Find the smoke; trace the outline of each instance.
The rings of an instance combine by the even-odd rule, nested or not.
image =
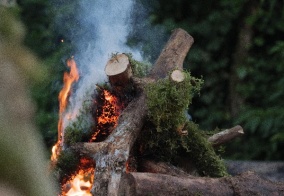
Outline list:
[[[79,67],[80,73],[80,80],[75,90],[70,98],[70,104],[68,109],[68,113],[71,114],[71,121],[69,116],[64,119],[63,128],[65,128],[75,118],[83,104],[84,100],[88,99],[90,94],[94,92],[95,86],[97,83],[101,83],[108,80],[107,79],[104,72],[104,68],[112,53],[132,53],[135,59],[141,60],[142,58],[139,52],[130,48],[126,45],[128,33],[131,28],[130,14],[133,6],[133,0],[84,0],[76,2],[75,7],[76,5],[76,13],[70,13],[70,16],[59,16],[60,22],[56,25],[60,28],[61,23],[65,23],[70,22],[72,28],[63,32],[65,37],[71,40],[71,41],[75,47],[75,59]]]

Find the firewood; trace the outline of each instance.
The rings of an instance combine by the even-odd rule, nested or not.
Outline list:
[[[211,142],[213,147],[217,147],[235,138],[243,135],[244,133],[244,132],[241,126],[238,125],[232,128],[228,129],[227,129],[212,136],[208,138],[208,141]]]
[[[105,69],[105,72],[106,74],[109,78],[109,80],[112,86],[124,86],[128,84],[130,79],[132,76],[132,71],[130,63],[128,57],[124,54],[116,54],[118,55],[113,55],[111,59],[107,62]]]
[[[119,195],[133,196],[152,195],[162,196],[167,195],[238,195],[242,196],[251,195],[284,195],[284,183],[274,183],[270,181],[263,179],[256,175],[252,172],[247,172],[237,176],[231,177],[216,178],[200,177],[179,177],[168,175],[163,174],[143,173],[138,173],[134,172],[132,173],[128,173],[123,176],[122,184]]]

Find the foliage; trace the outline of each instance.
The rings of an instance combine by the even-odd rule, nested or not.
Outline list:
[[[216,154],[212,146],[207,140],[202,130],[199,130],[197,125],[191,121],[187,121],[186,125],[185,125],[184,129],[188,131],[188,136],[186,137],[182,137],[181,139],[182,147],[185,149],[186,153],[185,151],[186,156],[191,157],[192,160],[194,160],[194,163],[197,168],[200,175],[205,176],[218,177],[222,177],[228,175],[224,164],[220,157]]]
[[[130,64],[131,64],[131,67],[134,75],[138,77],[142,77],[147,75],[149,72],[152,65],[148,62],[141,62],[134,59],[131,53],[126,53],[127,57],[128,56]]]
[[[207,141],[205,137],[205,132],[199,130],[196,124],[187,120],[185,114],[194,94],[200,91],[203,80],[192,77],[189,72],[184,72],[185,76],[185,80],[179,83],[175,83],[168,79],[162,79],[152,84],[148,84],[146,88],[148,115],[148,122],[145,128],[141,141],[143,147],[145,151],[144,153],[154,155],[156,159],[167,161],[175,161],[179,155],[180,156],[182,151],[186,152],[186,156],[192,157],[196,162],[196,166],[200,174],[206,176],[219,177],[227,175],[225,167],[221,159],[217,156],[212,147]],[[188,136],[181,136],[177,130],[180,127],[188,131]]]
[[[183,82],[176,83],[168,79],[162,79],[156,82],[157,83],[148,84],[145,89],[147,97],[148,116],[157,128],[157,132],[166,131],[176,128],[184,123],[186,119],[185,114],[184,114],[191,102],[194,93],[199,92],[202,84],[203,80],[191,76],[189,72],[184,72],[185,78]]]
[[[41,59],[44,65],[39,69],[34,70],[39,73],[44,69],[45,73],[44,81],[40,83],[32,83],[30,87],[31,89],[31,94],[36,103],[37,109],[35,119],[37,125],[45,141],[45,144],[50,148],[53,146],[57,139],[58,103],[57,98],[63,82],[62,78],[63,74],[67,69],[65,62],[66,59],[72,55],[71,44],[67,42],[60,42],[63,38],[58,29],[54,21],[55,17],[60,11],[60,6],[54,8],[51,1],[41,0],[18,0],[17,2],[20,8],[20,16],[25,25],[26,29],[25,43]]]
[[[64,141],[67,145],[71,145],[76,143],[77,142],[82,142],[87,141],[89,140],[92,133],[92,127],[94,127],[94,122],[92,118],[91,112],[92,108],[92,100],[85,100],[81,109],[80,107],[79,113],[76,117],[76,119],[67,126],[64,131]]]
[[[284,93],[283,86],[283,41],[284,21],[283,2],[275,0],[249,1],[240,0],[232,1],[225,0],[215,1],[192,1],[180,0],[176,1],[162,0],[147,1],[143,0],[135,0],[135,7],[132,11],[132,27],[128,40],[129,45],[142,51],[146,59],[152,62],[156,59],[169,35],[172,30],[177,27],[183,28],[191,34],[195,40],[184,66],[191,69],[192,74],[198,76],[202,75],[205,81],[199,98],[194,98],[189,111],[195,122],[199,122],[201,129],[211,129],[215,127],[229,127],[233,124],[239,123],[244,127],[247,134],[245,138],[233,144],[228,146],[227,152],[231,154],[230,158],[263,159],[283,159],[284,155],[280,149],[283,142],[283,127],[278,122],[283,121],[283,115],[277,115],[283,113],[283,97]],[[56,122],[58,110],[57,96],[62,84],[62,75],[65,69],[63,60],[74,54],[73,45],[79,39],[85,43],[89,43],[84,40],[96,40],[96,35],[85,27],[76,16],[82,15],[78,1],[17,0],[20,7],[20,15],[27,28],[25,43],[44,60],[45,67],[48,71],[46,83],[33,86],[32,94],[38,106],[36,120],[48,146],[54,144],[56,140]],[[244,59],[242,64],[233,72],[231,67],[237,62],[234,58],[240,33],[247,24],[252,32],[251,38],[248,42],[248,55]],[[237,116],[233,116],[230,107],[231,102],[229,85],[233,75],[237,75],[238,82],[234,85],[243,102]],[[241,147],[243,155],[234,155],[236,146]],[[253,151],[248,143],[256,144]],[[261,123],[267,121],[268,125],[263,127]],[[252,121],[257,125],[251,127]],[[67,38],[65,32],[69,32]],[[259,116],[259,112],[265,113]],[[90,24],[91,29],[95,28]]]
[[[65,150],[61,152],[58,158],[56,165],[55,170],[60,178],[59,180],[61,183],[63,179],[68,179],[77,168],[79,161],[80,163],[80,157],[73,151],[69,150]]]

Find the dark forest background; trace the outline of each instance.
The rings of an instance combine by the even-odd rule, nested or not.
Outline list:
[[[284,160],[284,154],[284,88],[284,2],[279,0],[237,0],[233,1],[225,0],[214,1],[194,0],[154,0],[150,1],[142,0],[135,0],[135,5],[131,14],[128,42],[129,46],[140,49],[146,59],[153,63],[174,28],[183,28],[194,37],[195,42],[188,55],[184,66],[191,71],[192,75],[198,77],[202,76],[205,82],[199,97],[195,97],[189,111],[194,121],[199,124],[202,129],[211,130],[217,128],[227,128],[240,124],[245,130],[246,135],[225,146],[225,158],[234,159],[259,160]],[[74,48],[74,40],[83,39],[87,40],[93,38],[92,32],[78,21],[75,16],[80,13],[79,0],[68,1],[64,0],[55,1],[45,0],[18,0],[18,9],[13,11],[22,21],[27,29],[25,43],[42,61],[49,74],[45,82],[31,86],[31,93],[37,105],[36,121],[48,149],[57,141],[58,102],[57,98],[62,85],[63,72],[67,70],[64,62],[67,57],[77,52]],[[70,30],[73,32],[71,38],[63,36]],[[58,25],[57,20],[65,21]]]

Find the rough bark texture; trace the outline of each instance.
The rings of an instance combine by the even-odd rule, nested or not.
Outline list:
[[[194,41],[193,37],[186,33],[184,30],[180,29],[175,29],[177,30],[174,30],[170,38],[165,47],[164,47],[153,68],[150,75],[155,78],[163,78],[167,76],[168,72],[173,70],[176,69],[182,70],[183,68],[183,63],[186,56],[190,48],[194,42]]]
[[[145,95],[142,91],[139,96],[131,102],[121,114],[117,126],[110,136],[103,142],[108,144],[92,156],[96,162],[95,178],[92,190],[92,195],[118,195],[118,192],[121,181],[121,176],[126,170],[126,162],[129,157],[129,153],[143,125],[147,110],[146,108]],[[174,68],[182,70],[184,59],[190,48],[193,42],[193,38],[182,29],[175,29],[173,32],[169,40],[151,71],[150,77],[156,79],[165,77],[169,71],[173,70]],[[93,149],[97,149],[99,147],[93,147]],[[95,142],[93,145],[97,145]]]
[[[158,196],[159,195],[163,196],[168,195],[214,195],[227,196],[236,195],[240,196],[255,195],[284,195],[284,183],[273,183],[270,181],[262,179],[256,175],[252,172],[247,172],[237,176],[233,177],[215,178],[195,177],[197,178],[187,177],[179,177],[168,175],[163,174],[143,173],[131,173],[123,175],[123,189],[120,189],[119,195],[129,195],[133,196],[152,195]]]

